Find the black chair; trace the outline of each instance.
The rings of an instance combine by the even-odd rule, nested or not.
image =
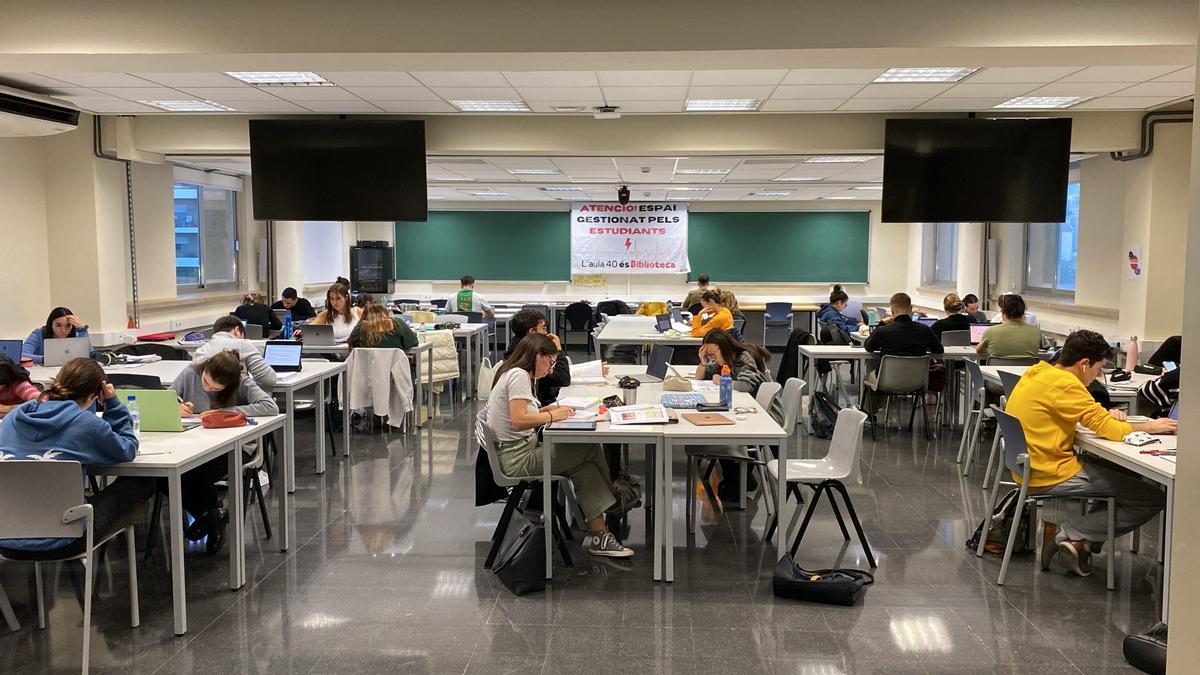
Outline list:
[[[702,309],[701,303],[693,303],[688,309],[689,313],[693,315],[699,314]]]
[[[128,345],[123,345],[113,351],[118,354],[133,356],[157,355],[164,360],[177,361],[191,361],[191,356],[186,350],[166,344],[152,343],[139,343]]]
[[[430,302],[435,308],[439,308],[444,309],[447,305],[449,299],[435,299]]]
[[[403,298],[405,299],[395,299],[393,302],[398,305],[403,304],[413,304],[417,305],[421,304],[421,301],[417,299]]]
[[[115,388],[122,389],[135,389],[154,390],[165,389],[159,377],[151,375],[120,373],[107,373],[104,378]]]
[[[588,302],[579,301],[569,304],[564,311],[564,321],[559,325],[562,335],[564,346],[569,344],[568,338],[570,333],[581,332],[586,333],[589,339],[588,349],[591,350],[590,339],[590,334],[595,325],[593,314],[593,309]]]

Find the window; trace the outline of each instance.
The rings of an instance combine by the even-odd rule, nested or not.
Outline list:
[[[1025,290],[1029,292],[1068,297],[1073,297],[1076,286],[1076,260],[1078,247],[1080,186],[1077,181],[1068,184],[1066,215],[1066,222],[1056,224],[1032,223],[1026,224],[1025,279]]]
[[[922,286],[954,286],[957,275],[958,223],[925,223],[923,233]]]
[[[177,286],[196,289],[237,287],[237,193],[232,190],[176,181],[174,185],[174,202],[176,269]]]

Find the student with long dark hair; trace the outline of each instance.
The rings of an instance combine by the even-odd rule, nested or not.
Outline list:
[[[829,297],[829,302],[821,304],[817,317],[818,321],[824,324],[834,324],[849,333],[857,331],[861,322],[856,318],[848,316],[842,313],[845,309],[849,299],[848,295],[840,285],[834,285]]]
[[[405,321],[393,318],[389,310],[378,302],[370,301],[363,307],[361,319],[351,332],[349,342],[350,348],[388,348],[409,349],[418,345],[418,338]]]
[[[38,398],[41,392],[32,384],[28,371],[19,365],[14,363],[6,356],[0,354],[0,418],[2,418],[19,404]]]
[[[55,339],[81,337],[89,337],[88,328],[71,310],[65,307],[56,307],[48,315],[45,325],[34,329],[24,341],[22,348],[22,358],[31,359],[34,364],[42,364],[44,357],[44,340],[49,339]]]
[[[523,338],[497,371],[484,415],[484,421],[496,439],[500,465],[509,475],[542,475],[544,467],[543,450],[536,431],[541,426],[570,417],[574,411],[557,405],[541,406],[534,392],[537,381],[552,371],[559,349],[548,336],[531,332]],[[623,546],[605,524],[605,513],[622,513],[635,505],[621,498],[610,477],[610,470],[600,447],[592,444],[555,445],[551,473],[569,476],[592,534],[587,551],[596,556],[627,558],[633,555],[633,551]]]
[[[325,306],[309,324],[314,325],[332,325],[336,343],[348,342],[354,328],[360,320],[362,312],[361,308],[354,307],[350,295],[349,288],[342,284],[334,284],[327,291],[326,295]]]
[[[1010,293],[1001,296],[999,303],[1003,322],[986,330],[976,349],[978,353],[991,357],[1010,358],[1035,358],[1041,347],[1041,330],[1036,326],[1027,324],[1024,320],[1026,305],[1021,295]]]

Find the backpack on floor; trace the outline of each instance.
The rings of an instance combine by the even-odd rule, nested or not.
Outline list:
[[[516,536],[499,554],[491,569],[505,586],[517,596],[544,591],[546,583],[545,548],[546,544],[544,527],[540,521],[523,514],[513,521],[520,523],[520,529]]]
[[[818,391],[813,396],[811,402],[811,413],[813,433],[819,438],[831,440],[839,409],[826,393]]]
[[[1002,555],[1006,546],[1019,496],[1019,489],[1014,488],[1007,493],[996,506],[991,516],[980,523],[974,532],[971,538],[966,541],[966,548],[972,552],[976,551],[985,525],[988,527],[984,552]],[[1013,552],[1020,553],[1028,550],[1028,520],[1024,518],[1019,526]]]

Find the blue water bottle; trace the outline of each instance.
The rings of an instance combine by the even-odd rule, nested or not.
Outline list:
[[[293,329],[293,320],[290,312],[284,315],[283,330],[283,339],[288,340],[292,339]]]
[[[732,407],[733,391],[731,373],[730,369],[728,365],[722,366],[721,375],[719,382],[719,396],[721,405],[727,407]]]

